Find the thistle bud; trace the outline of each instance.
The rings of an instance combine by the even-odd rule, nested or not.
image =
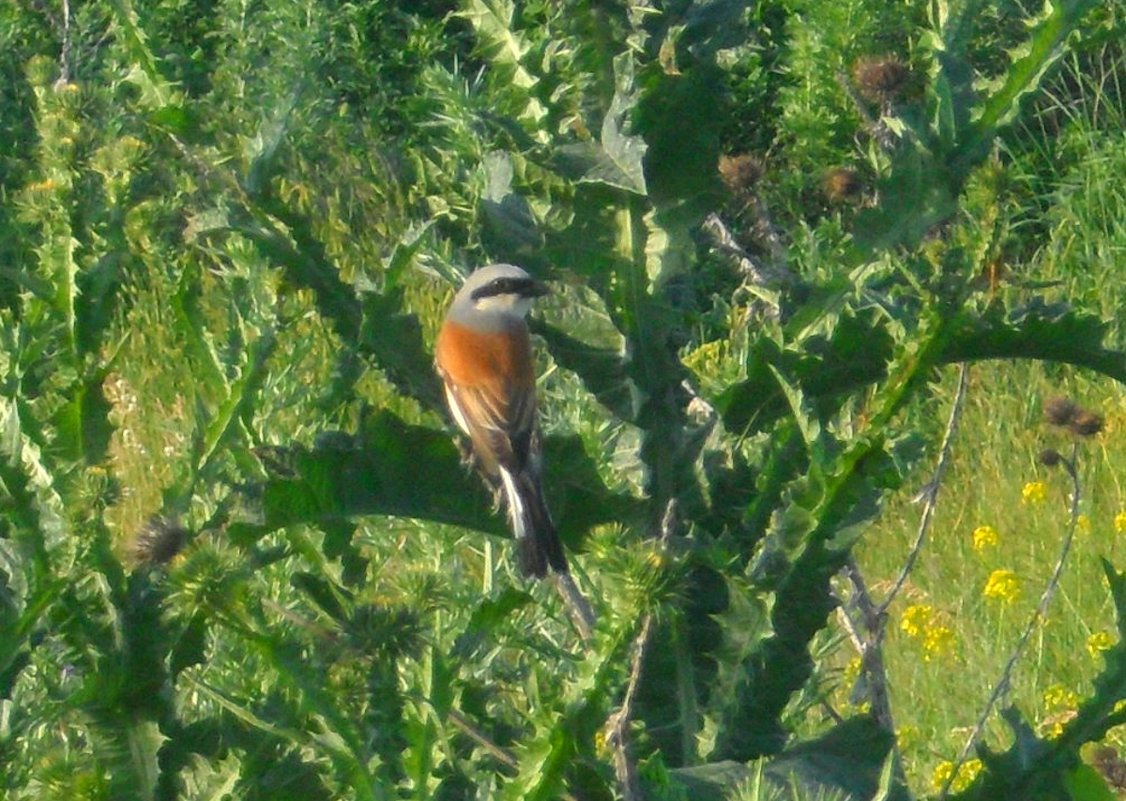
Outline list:
[[[1068,426],[1073,422],[1080,410],[1078,406],[1069,398],[1065,396],[1055,396],[1048,401],[1044,408],[1046,418],[1051,425],[1062,426]]]
[[[1080,409],[1068,427],[1072,432],[1079,436],[1089,437],[1097,434],[1102,431],[1104,424],[1103,418],[1096,413],[1086,410]]]
[[[761,161],[751,154],[740,154],[735,156],[721,155],[718,164],[718,170],[722,180],[731,192],[736,195],[750,193],[763,176],[765,170]]]
[[[882,103],[894,100],[902,93],[909,76],[909,68],[894,56],[861,58],[853,66],[853,79],[863,97],[871,102]]]
[[[1062,457],[1055,449],[1048,448],[1040,452],[1038,459],[1039,463],[1047,467],[1054,467],[1060,464]]]
[[[837,203],[853,202],[860,197],[863,187],[859,174],[855,171],[847,168],[840,167],[829,170],[824,176],[822,184],[824,193],[830,202]]]
[[[137,563],[150,565],[167,564],[182,550],[187,540],[188,530],[173,518],[158,515],[149,519],[137,534],[131,546],[131,555]]]

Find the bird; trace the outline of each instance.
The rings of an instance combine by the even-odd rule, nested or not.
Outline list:
[[[568,575],[568,562],[544,496],[542,481],[542,457],[531,341],[526,318],[534,300],[550,293],[548,286],[513,264],[492,264],[472,271],[452,300],[438,334],[435,347],[435,368],[442,382],[449,411],[460,430],[468,437],[475,465],[498,497],[503,498],[517,548],[517,562],[520,573],[527,578],[544,578],[550,571],[559,575]]]

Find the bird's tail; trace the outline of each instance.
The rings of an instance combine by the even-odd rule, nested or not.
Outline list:
[[[525,470],[515,474],[502,468],[500,472],[517,547],[519,571],[526,577],[544,578],[549,568],[556,573],[568,573],[568,565],[564,550],[544,498],[541,482],[531,471]]]

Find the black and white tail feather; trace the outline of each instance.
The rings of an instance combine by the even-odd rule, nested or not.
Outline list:
[[[568,565],[563,548],[543,495],[542,484],[537,475],[527,469],[516,472],[501,465],[500,476],[510,520],[517,545],[518,566],[523,576],[543,578],[549,569],[556,573],[568,573]]]

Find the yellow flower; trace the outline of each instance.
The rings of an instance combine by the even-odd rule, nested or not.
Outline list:
[[[1092,526],[1090,518],[1085,514],[1079,514],[1076,519],[1076,526],[1078,531],[1083,534],[1087,534],[1090,533]]]
[[[1066,727],[1067,723],[1074,719],[1077,713],[1074,709],[1057,712],[1039,724],[1038,729],[1041,734],[1045,739],[1052,740],[1058,739],[1063,733]]]
[[[961,792],[969,787],[982,769],[982,762],[978,759],[972,759],[963,763],[950,787],[951,792]],[[932,775],[932,786],[935,792],[940,791],[953,774],[954,767],[951,761],[943,761],[937,765]]]
[[[901,630],[910,636],[917,638],[923,636],[928,625],[933,617],[933,609],[930,605],[915,604],[904,610],[900,624]]]
[[[1126,532],[1126,510],[1124,510],[1115,515],[1114,522],[1114,526],[1116,533],[1122,533]]]
[[[954,639],[954,633],[948,626],[928,625],[923,638],[924,661],[930,661],[934,658],[950,653],[953,649]]]
[[[861,657],[857,656],[851,659],[844,668],[843,675],[843,679],[846,684],[851,685],[856,681],[860,674],[862,665],[862,661]]]
[[[989,548],[996,547],[999,543],[999,535],[995,528],[989,525],[981,525],[974,529],[972,535],[973,549],[980,554]]]
[[[1088,651],[1093,658],[1098,656],[1102,652],[1111,649],[1115,644],[1115,639],[1109,632],[1101,631],[1093,634],[1088,637],[1086,645]]]
[[[1047,485],[1041,481],[1027,482],[1022,489],[1022,503],[1027,504],[1038,504],[1044,502],[1047,496]]]
[[[1049,687],[1044,691],[1043,698],[1045,707],[1049,710],[1054,711],[1066,709],[1073,709],[1079,705],[1079,699],[1077,693],[1064,687],[1058,683]]]
[[[702,345],[684,356],[683,361],[693,372],[704,374],[712,373],[718,368],[722,361],[726,351],[726,341],[716,340]]]
[[[983,593],[984,598],[997,600],[1007,603],[1013,602],[1020,594],[1020,580],[1013,571],[1004,569],[993,570],[988,578]]]

